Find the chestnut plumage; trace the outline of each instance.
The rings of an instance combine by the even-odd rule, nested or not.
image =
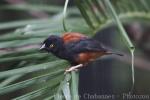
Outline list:
[[[104,55],[112,54],[116,54],[117,53],[112,53],[110,52],[102,46],[100,42],[94,39],[84,35],[80,33],[72,32],[68,33],[64,33],[64,35],[60,37],[61,36],[52,35],[47,38],[43,43],[43,44],[40,49],[49,52],[62,59],[64,59],[70,62],[72,66],[73,65],[82,64],[86,64]],[[118,53],[117,55],[119,55]]]

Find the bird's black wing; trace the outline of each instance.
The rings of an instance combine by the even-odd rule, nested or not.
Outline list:
[[[82,39],[82,40],[74,42],[67,44],[66,48],[67,46],[68,48],[68,50],[74,53],[90,52],[105,51],[107,50],[101,45],[102,44],[98,41],[93,39]]]

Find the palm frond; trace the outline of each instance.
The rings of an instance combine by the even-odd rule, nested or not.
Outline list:
[[[31,99],[39,99],[49,100],[53,99],[58,100],[63,100],[56,95],[64,96],[66,100],[78,100],[77,96],[78,92],[77,88],[78,84],[78,78],[72,72],[72,77],[70,80],[70,74],[64,75],[64,70],[69,64],[65,61],[54,57],[53,55],[41,53],[38,51],[40,44],[47,36],[51,34],[60,35],[64,30],[62,25],[63,13],[61,13],[62,7],[55,6],[51,6],[31,5],[27,4],[25,5],[11,5],[1,6],[0,10],[6,9],[13,10],[23,10],[21,11],[36,10],[45,11],[51,13],[56,13],[45,19],[34,19],[1,23],[0,24],[0,30],[14,29],[15,30],[0,36],[0,65],[10,68],[4,70],[0,72],[0,77],[1,81],[0,86],[0,95],[11,93],[9,92],[14,92],[18,90],[25,89],[24,93],[19,95],[19,96],[14,98],[14,100]],[[114,18],[113,14],[106,3],[105,0],[75,0],[78,7],[83,18],[80,16],[75,17],[71,17],[73,13],[79,15],[79,11],[75,8],[68,8],[68,14],[65,20],[67,21],[66,25],[68,30],[84,33],[88,35],[93,35],[89,33],[94,33],[98,31],[115,23],[118,25],[116,20]],[[111,4],[112,4],[116,13],[117,18],[120,22],[127,23],[134,20],[145,21],[150,20],[150,0],[111,0]],[[75,85],[69,86],[68,81],[70,82]],[[73,95],[77,97],[70,97],[72,93],[77,93]],[[29,89],[30,87],[34,87],[33,89]],[[29,77],[26,79],[27,75]]]
[[[89,26],[93,29],[94,33],[99,30],[106,27],[111,24],[114,24],[112,17],[112,14],[108,8],[105,2],[105,0],[92,0],[94,1],[88,0],[87,1],[81,0],[76,0],[76,3],[82,15]],[[141,19],[143,21],[144,19],[149,20],[150,14],[150,9],[148,9],[150,4],[149,4],[150,2],[147,0],[110,0],[112,4],[114,7],[116,13],[119,18],[123,23],[127,23],[131,21],[132,19],[132,21]],[[127,19],[129,20],[126,20]]]
[[[144,17],[149,16],[150,11],[149,6],[149,2],[146,0],[129,0],[131,1],[125,0],[93,0],[93,2],[90,0],[85,1],[83,0],[76,0],[76,3],[80,11],[88,25],[96,32],[99,30],[100,30],[101,26],[106,26],[107,22],[107,21],[111,21],[117,25],[125,44],[127,46],[131,53],[132,59],[131,69],[132,71],[132,79],[133,85],[131,90],[131,92],[134,86],[134,80],[135,82],[134,75],[134,54],[135,48],[128,36],[124,28],[123,27],[121,20],[124,20],[119,18],[119,17],[122,13],[127,20],[129,18],[125,16],[129,14],[127,13],[131,13],[130,15],[134,18],[138,17],[140,16],[135,16],[134,13],[144,13],[148,14]],[[128,21],[126,20],[125,20],[126,22]],[[109,23],[108,25],[110,25]],[[124,6],[121,6],[122,5]]]

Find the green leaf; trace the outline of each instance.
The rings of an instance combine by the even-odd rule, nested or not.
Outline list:
[[[30,88],[31,92],[25,91],[26,93],[20,96],[13,99],[20,100],[38,99],[45,100],[63,100],[64,98],[70,100],[78,100],[78,73],[72,72],[70,76],[71,80],[67,79],[65,75],[65,78],[63,72],[68,65],[67,61],[59,60],[55,61],[55,57],[50,55],[41,53],[37,50],[39,44],[41,44],[46,37],[52,34],[60,35],[64,32],[62,24],[63,15],[62,11],[62,7],[58,6],[42,5],[33,5],[25,3],[27,4],[7,5],[1,6],[0,10],[25,11],[33,11],[46,12],[50,13],[49,18],[45,19],[31,19],[19,21],[0,23],[0,30],[8,30],[15,29],[15,31],[10,31],[5,35],[1,35],[0,40],[0,63],[4,66],[9,67],[9,70],[4,71],[0,72],[0,79],[4,79],[0,85],[0,93],[5,94],[17,90],[26,88]],[[76,8],[68,7],[67,11],[67,15],[65,19],[67,27],[67,30],[74,32],[80,32],[90,36],[94,33],[112,25],[114,25],[114,21],[118,26],[120,22],[121,23],[129,23],[134,21],[145,22],[149,22],[150,18],[150,4],[149,0],[133,0],[111,0],[111,4],[113,5],[114,11],[113,13],[112,8],[109,9],[110,5],[109,4],[105,4],[106,0],[75,0],[78,7],[83,18],[79,14]],[[23,76],[30,75],[30,79],[25,80],[21,82],[20,81],[15,83],[15,80],[22,77]],[[23,62],[24,62],[24,66],[18,66]],[[39,72],[37,77],[37,73],[33,72]],[[32,72],[32,75],[28,74]],[[37,47],[34,47],[35,44]],[[54,75],[52,74],[57,73]],[[54,91],[51,90],[54,89]]]
[[[0,10],[15,10],[20,11],[18,10],[25,11],[44,11],[52,13],[57,13],[62,12],[63,7],[54,5],[43,5],[37,4],[39,5],[35,4],[37,5],[33,4],[32,5],[30,4],[16,4],[12,5],[2,5],[0,8]],[[76,8],[74,7],[70,7],[69,9],[69,13],[76,14],[78,14],[78,12]]]
[[[25,74],[38,71],[50,69],[57,67],[64,68],[62,67],[66,65],[66,64],[64,60],[59,60],[55,61],[44,63],[39,64],[35,65],[33,65],[21,68],[11,70],[0,72],[0,78],[2,78],[14,75],[21,74]]]
[[[26,100],[33,99],[45,94],[47,92],[51,93],[49,94],[55,94],[53,93],[57,90],[54,88],[56,88],[60,80],[61,77],[62,79],[62,76],[60,76],[56,78],[51,80],[51,84],[48,85],[37,90],[35,90],[26,94],[13,99],[14,100]]]
[[[47,54],[43,54],[35,53],[36,54],[31,54],[22,56],[12,57],[2,58],[0,59],[0,63],[9,62],[17,61],[21,61],[25,60],[28,61],[26,60],[30,61],[32,59],[36,60],[41,59],[49,56]]]
[[[78,89],[78,77],[79,77],[77,72],[73,71],[71,73],[72,78],[71,81],[72,79],[71,84],[72,96],[72,100],[79,100]]]
[[[64,81],[60,84],[62,84],[62,89],[65,99],[66,100],[71,100],[71,95],[70,86],[69,82],[71,77],[70,74],[66,74]]]
[[[55,72],[49,74],[43,75],[29,79],[21,82],[19,82],[15,84],[10,85],[5,87],[1,87],[0,90],[0,94],[2,94],[10,92],[23,88],[30,86],[34,84],[34,85],[38,84],[42,84],[42,83],[54,78],[55,77],[61,74],[62,74],[63,70],[59,70]]]
[[[15,75],[13,76],[12,76],[0,83],[0,88],[5,86],[11,83],[19,78],[23,76],[24,75]]]

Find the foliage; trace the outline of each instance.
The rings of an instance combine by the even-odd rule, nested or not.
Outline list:
[[[44,11],[50,13],[55,13],[51,15],[46,19],[35,19],[18,21],[1,23],[0,26],[0,30],[5,30],[12,29],[16,31],[11,31],[0,37],[0,65],[8,68],[0,72],[0,77],[1,81],[0,88],[0,94],[2,95],[14,92],[23,89],[22,94],[18,94],[18,97],[14,98],[14,100],[40,99],[49,100],[53,99],[57,100],[61,100],[63,99],[56,95],[63,95],[68,100],[69,100],[73,97],[70,97],[72,91],[77,91],[77,87],[72,86],[71,91],[70,90],[70,82],[75,83],[75,80],[71,80],[70,74],[64,75],[64,71],[67,66],[69,66],[68,62],[59,59],[50,54],[40,53],[39,48],[41,43],[47,36],[51,34],[60,35],[64,32],[62,21],[64,16],[62,12],[63,8],[58,6],[44,5],[44,7],[40,5],[35,5],[24,4],[20,5],[10,5],[0,6],[1,10],[5,9],[26,11],[30,10],[33,11],[37,10]],[[76,4],[80,11],[73,7],[69,7],[66,19],[65,18],[66,23],[65,24],[68,30],[84,33],[88,35],[93,35],[90,33],[94,33],[101,29],[110,26],[115,22],[118,26],[119,22],[122,29],[120,33],[123,34],[126,34],[121,24],[120,19],[123,23],[127,23],[134,20],[140,20],[144,21],[146,20],[150,20],[150,14],[149,7],[150,3],[149,0],[111,0],[111,3],[107,0],[108,2],[103,1],[105,0],[75,0]],[[112,12],[112,8],[108,8],[111,6],[107,3],[113,4],[115,11],[115,16]],[[129,43],[128,46],[133,47],[132,43]],[[74,73],[72,73],[72,76],[75,76]],[[125,40],[129,37],[127,36]],[[124,38],[124,35],[121,37]]]

